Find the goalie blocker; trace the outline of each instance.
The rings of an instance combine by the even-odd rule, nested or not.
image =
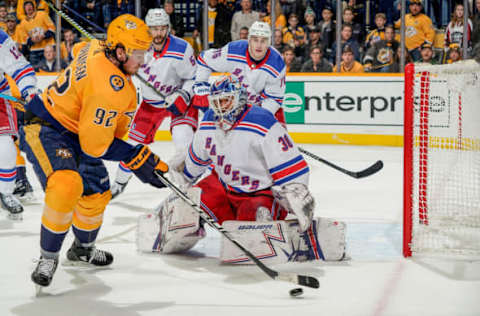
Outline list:
[[[275,264],[296,261],[318,260],[333,261],[343,260],[345,253],[345,223],[325,218],[316,217],[305,231],[299,230],[299,223],[296,219],[281,221],[225,221],[223,225],[225,229],[232,233],[235,239],[250,250],[258,258],[265,262]],[[170,195],[153,213],[140,216],[137,228],[137,247],[139,251],[144,252],[175,253],[187,251],[205,236],[205,231],[200,223],[199,215],[175,195]],[[222,242],[221,259],[224,263],[251,263],[244,253],[224,238]],[[201,189],[194,187],[187,190],[187,195],[198,204],[200,198]]]

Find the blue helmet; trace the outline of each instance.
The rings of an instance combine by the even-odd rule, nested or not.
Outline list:
[[[226,76],[221,76],[211,85],[209,98],[209,104],[215,114],[215,119],[219,127],[226,131],[231,129],[245,109],[247,98],[247,94],[246,90],[238,80],[230,75]]]

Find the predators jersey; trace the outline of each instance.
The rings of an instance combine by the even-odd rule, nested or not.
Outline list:
[[[136,91],[130,76],[126,75],[105,56],[103,45],[99,40],[93,40],[87,44],[83,44],[72,62],[44,92],[42,96],[45,107],[53,118],[59,122],[66,129],[78,135],[80,146],[83,152],[92,157],[100,157],[105,154],[115,137],[122,138],[127,132],[136,108]]]
[[[405,26],[406,30],[405,34],[406,38],[405,40],[405,44],[408,50],[412,50],[418,48],[425,42],[432,44],[435,36],[435,31],[433,27],[432,22],[430,18],[424,14],[418,14],[414,16],[411,14],[407,14],[405,17]],[[400,28],[400,20],[395,23],[395,28]]]
[[[38,11],[32,19],[25,18],[17,27],[21,35],[20,35],[23,41],[22,45],[28,45],[28,39],[33,37],[32,36],[37,33],[41,33],[45,34],[49,31],[51,32],[55,32],[55,26],[50,18],[46,12]],[[37,43],[33,43],[30,48],[31,51],[35,51],[42,50],[48,45],[54,45],[55,41],[53,37],[49,37]]]

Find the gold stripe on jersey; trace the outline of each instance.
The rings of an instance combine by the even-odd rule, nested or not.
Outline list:
[[[53,173],[53,169],[47,154],[42,144],[39,136],[41,128],[41,124],[31,124],[23,127],[25,134],[25,139],[32,151],[44,173],[46,178],[47,178]]]

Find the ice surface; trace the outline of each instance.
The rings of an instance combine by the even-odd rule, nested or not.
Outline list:
[[[270,279],[254,266],[227,266],[218,263],[220,235],[210,229],[206,238],[187,254],[166,256],[140,254],[136,252],[134,227],[138,216],[156,207],[168,193],[168,189],[158,190],[132,179],[125,192],[108,206],[97,246],[112,252],[116,259],[110,268],[93,270],[59,266],[51,286],[45,289],[42,297],[36,297],[30,274],[34,267],[33,259],[38,257],[40,222],[43,195],[30,167],[28,174],[36,190],[37,203],[26,206],[23,222],[11,222],[2,213],[0,219],[0,316],[7,315],[77,315],[82,316],[105,315],[119,316],[148,315],[249,315],[360,315],[480,315],[480,263],[422,258],[404,260],[401,254],[402,190],[402,152],[401,148],[309,145],[302,145],[308,150],[345,168],[359,171],[379,159],[384,160],[385,166],[378,174],[359,180],[348,177],[329,167],[307,157],[312,173],[310,187],[317,201],[316,215],[336,218],[347,222],[348,251],[352,259],[346,262],[290,264],[274,267],[281,271],[292,271],[317,276],[321,284],[320,290],[304,288],[304,294],[298,298],[290,298],[289,292],[295,285]],[[165,160],[173,154],[173,144],[160,141],[152,147]],[[62,252],[62,259],[72,240],[72,234],[68,234]],[[113,178],[116,165],[107,163]]]

